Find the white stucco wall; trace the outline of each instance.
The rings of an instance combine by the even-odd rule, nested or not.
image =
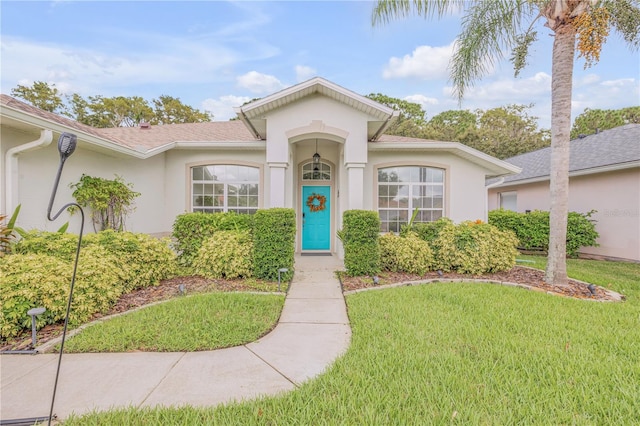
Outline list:
[[[125,182],[132,183],[135,191],[142,195],[135,199],[135,209],[126,222],[126,229],[138,232],[157,233],[165,230],[165,223],[162,213],[164,209],[164,198],[157,196],[159,189],[163,187],[165,182],[164,167],[164,153],[147,160],[141,160],[123,156],[119,157],[95,152],[79,146],[65,164],[52,212],[56,213],[62,205],[74,201],[69,184],[78,182],[83,173],[91,176],[114,179],[116,175],[121,176]],[[69,232],[79,232],[79,216],[70,216],[64,212],[54,223],[47,221],[46,212],[59,162],[56,139],[48,147],[19,155],[19,201],[22,205],[18,223],[25,223],[29,229],[33,228],[54,231],[66,222],[70,222]],[[93,232],[89,210],[87,210],[85,232]]]
[[[569,199],[569,210],[584,213],[597,209],[591,218],[597,220],[596,229],[600,235],[598,241],[600,247],[584,247],[580,253],[640,261],[640,168],[624,170],[580,176],[570,178]],[[490,209],[499,208],[499,192],[517,191],[517,212],[529,210],[550,210],[549,181],[530,184],[506,186],[489,190],[489,201]]]

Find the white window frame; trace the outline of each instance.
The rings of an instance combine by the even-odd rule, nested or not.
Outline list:
[[[414,222],[420,223],[433,221],[445,216],[446,206],[446,180],[447,172],[446,168],[423,165],[401,164],[399,165],[387,165],[378,167],[376,171],[376,198],[378,212],[381,220],[381,232],[399,232],[401,226],[409,221],[416,206],[419,212]],[[424,181],[411,179],[401,182],[383,182],[379,180],[379,173],[387,169],[420,168],[419,174],[425,173],[428,177],[429,170],[437,172],[442,180],[438,181],[424,179]],[[385,186],[389,187],[393,186],[406,187],[406,195],[407,207],[400,207],[400,201],[398,201],[398,206],[382,207],[380,201],[382,197],[388,197],[389,192],[387,189],[387,196],[381,188]],[[439,195],[441,199],[440,207],[427,207],[415,205],[415,200],[434,199]],[[431,196],[411,197],[416,192],[421,192],[414,190],[419,188],[432,189],[438,188],[440,190]],[[395,212],[400,211],[405,213],[402,218],[394,220],[388,218],[389,213],[383,215],[383,212]],[[428,214],[422,214],[422,212],[435,212]],[[425,221],[426,215],[431,217]]]
[[[261,186],[261,169],[257,166],[246,164],[222,163],[216,163],[212,164],[194,164],[189,166],[189,175],[190,197],[189,204],[191,212],[201,212],[212,213],[233,211],[242,214],[253,214],[260,208]],[[257,189],[257,194],[246,194],[247,197],[256,197],[256,206],[229,206],[229,185],[256,185]],[[247,168],[252,170],[252,174],[256,174],[256,179],[228,179],[227,176],[229,167]],[[204,179],[204,168],[209,168],[224,167],[224,178],[220,180],[212,179]],[[200,205],[196,205],[195,200],[197,196],[208,197],[222,197],[222,204],[217,206]],[[202,185],[222,185],[222,194],[216,195],[216,191],[214,186],[211,193],[204,193],[200,194],[196,193],[194,185]],[[203,168],[203,179],[194,179],[194,173],[197,168]],[[240,174],[240,169],[237,170]]]

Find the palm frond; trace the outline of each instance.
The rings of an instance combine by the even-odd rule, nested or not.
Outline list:
[[[498,61],[504,58],[505,52],[510,52],[517,45],[524,19],[535,19],[537,12],[535,5],[525,0],[488,0],[475,2],[473,6],[468,9],[463,19],[461,32],[456,41],[456,48],[451,61],[450,77],[454,87],[454,91],[460,101],[463,97],[466,91],[477,80],[490,72]]]
[[[372,12],[372,25],[374,26],[387,23],[395,19],[405,18],[413,14],[427,18],[438,17],[442,17],[463,10],[467,1],[463,0],[378,0]]]

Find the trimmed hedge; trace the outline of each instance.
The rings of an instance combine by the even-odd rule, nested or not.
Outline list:
[[[177,216],[174,222],[172,235],[175,239],[175,248],[179,255],[178,260],[180,264],[187,265],[191,265],[197,256],[198,252],[204,241],[218,231],[250,231],[253,227],[253,222],[254,216],[232,212],[224,213],[207,213],[197,212],[195,213],[187,213]]]
[[[276,281],[278,277],[278,269],[287,268],[288,272],[281,275],[282,280],[290,280],[293,275],[295,246],[296,226],[295,210],[288,208],[272,208],[257,211],[254,216],[254,223],[253,238],[254,248],[253,252],[254,272],[255,277],[267,280]]]
[[[392,233],[385,234],[379,237],[381,265],[382,269],[394,272],[404,272],[414,274],[423,275],[431,269],[434,263],[434,258],[429,243],[421,239],[414,232],[409,232],[402,236],[399,236]]]
[[[380,227],[380,220],[377,212],[366,210],[348,210],[343,213],[343,228],[337,233],[344,246],[344,263],[347,274],[351,276],[366,275],[372,275],[377,274],[380,270],[380,252],[378,242]]]
[[[454,225],[450,218],[443,217],[434,222],[418,223],[413,224],[410,230],[408,228],[405,232],[405,228],[403,226],[401,233],[405,233],[412,232],[416,234],[420,239],[426,241],[431,247],[433,251],[433,243],[439,235],[442,229],[450,225]]]
[[[489,223],[503,230],[510,230],[514,232],[520,241],[519,247],[526,250],[539,250],[548,251],[549,241],[549,212],[536,210],[529,213],[519,213],[508,210],[498,209],[489,212]],[[590,218],[595,211],[585,213],[569,212],[568,216],[567,235],[566,245],[567,249],[567,256],[575,257],[581,247],[592,246],[599,246],[596,242],[599,235],[595,228],[595,220]]]
[[[436,258],[437,267],[444,271],[455,271],[459,273],[476,274],[509,270],[514,266],[517,254],[516,246],[518,241],[515,235],[510,231],[503,231],[492,225],[478,221],[474,222],[467,221],[456,225],[450,224],[442,228],[438,236],[433,243],[437,253]]]
[[[204,241],[194,262],[194,268],[197,273],[207,278],[247,278],[252,276],[252,268],[253,264],[252,259],[253,243],[250,235],[248,231],[219,231]]]

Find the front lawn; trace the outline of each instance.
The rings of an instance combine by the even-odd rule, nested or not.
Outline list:
[[[69,419],[64,425],[159,424],[300,424],[354,425],[373,424],[578,424],[635,424],[640,416],[638,405],[640,398],[640,268],[638,264],[569,260],[569,275],[626,294],[627,302],[605,303],[564,298],[521,289],[488,284],[443,283],[359,293],[348,296],[347,301],[353,333],[350,349],[325,374],[304,384],[300,389],[280,397],[270,397],[245,403],[205,409],[198,408],[124,409]]]
[[[178,351],[201,351],[236,346],[254,341],[269,332],[276,324],[280,315],[284,301],[284,296],[268,294],[218,293],[210,293],[177,298],[167,302],[145,308],[92,325],[68,340],[65,344],[65,352],[114,352],[147,351],[173,352]]]

